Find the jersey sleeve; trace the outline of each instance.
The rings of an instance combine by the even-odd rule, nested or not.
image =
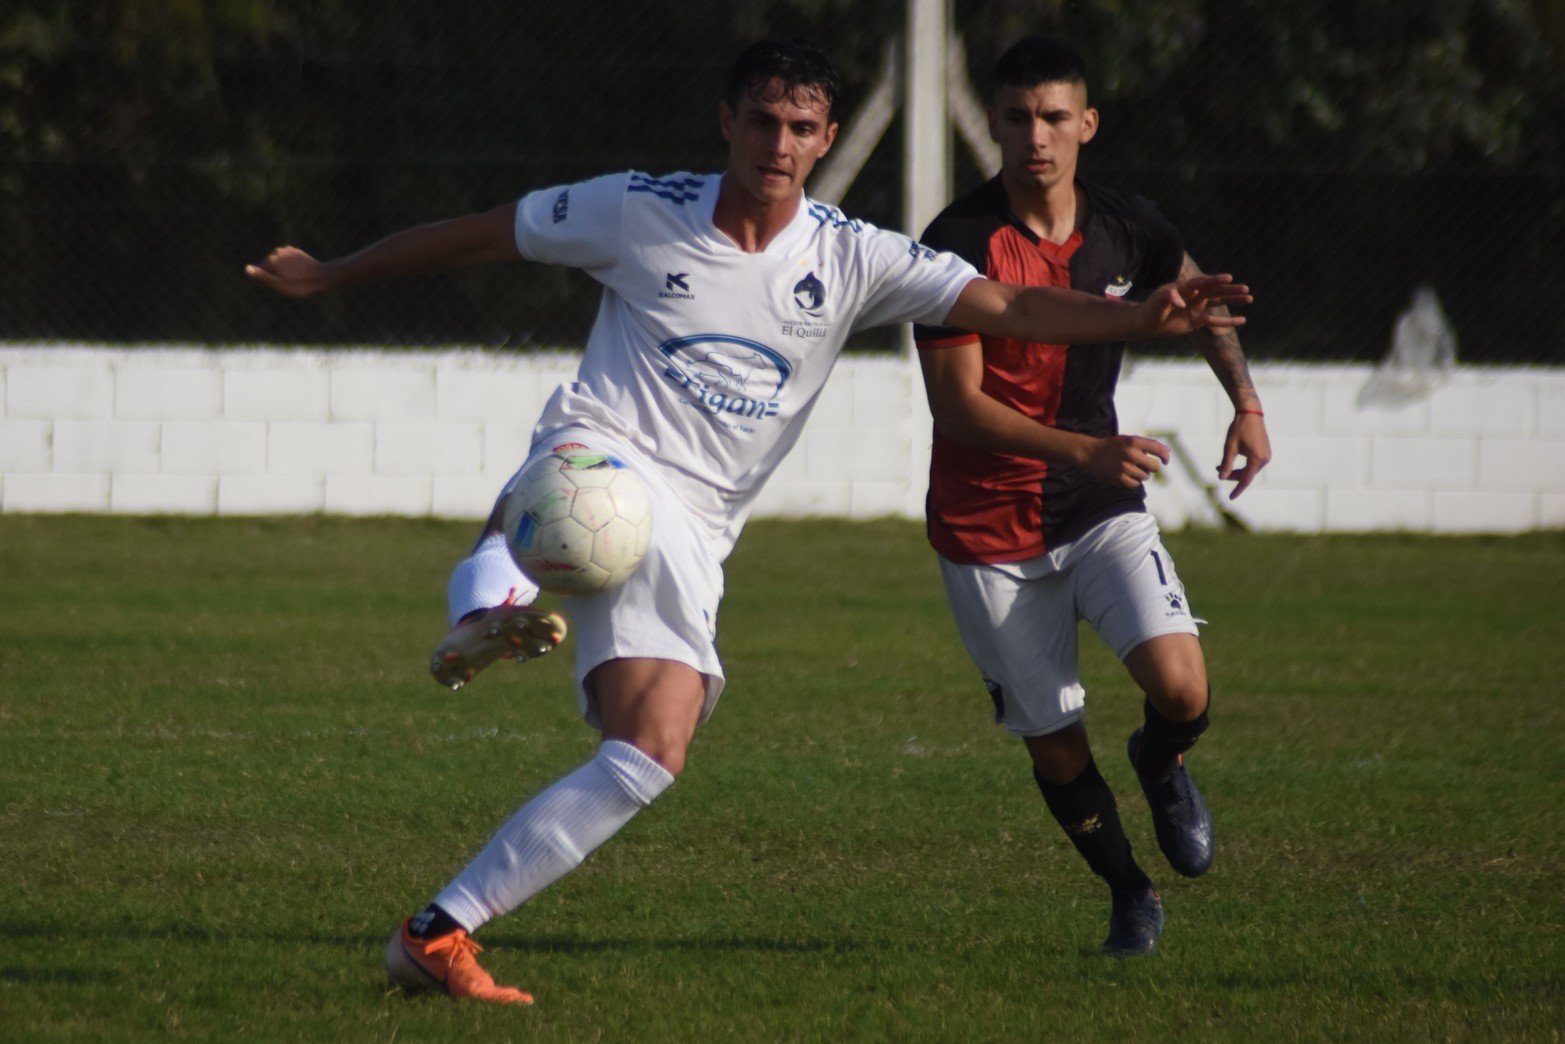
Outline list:
[[[530,260],[589,270],[611,267],[620,257],[629,175],[622,173],[532,192],[522,198],[516,209],[515,234],[517,248],[523,257]]]
[[[855,330],[911,321],[922,324],[938,324],[945,320],[963,289],[981,275],[966,261],[952,253],[937,251],[899,233],[865,227],[865,242],[872,282],[854,326]]]
[[[964,240],[947,213],[942,213],[926,229],[920,241],[927,247],[939,252],[950,252],[975,266],[975,275],[982,275],[976,267],[984,262],[980,252]],[[919,349],[946,348],[978,342],[982,339],[973,332],[932,323],[917,323],[914,328],[914,339]]]

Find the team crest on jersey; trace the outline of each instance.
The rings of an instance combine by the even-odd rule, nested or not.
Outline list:
[[[1104,289],[1105,296],[1116,298],[1124,298],[1132,288],[1132,281],[1124,275],[1116,275],[1113,279]]]
[[[787,360],[760,342],[725,334],[698,334],[668,341],[657,347],[666,364],[663,376],[685,391],[689,404],[712,416],[716,424],[747,433],[756,431],[753,424],[778,415],[781,393],[793,370]]]
[[[815,273],[811,272],[792,287],[793,298],[798,307],[808,315],[815,317],[819,316],[825,300],[825,286]]]

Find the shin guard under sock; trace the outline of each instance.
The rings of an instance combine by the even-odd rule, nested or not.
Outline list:
[[[1094,761],[1089,760],[1086,769],[1074,780],[1065,784],[1051,784],[1034,768],[1034,777],[1051,812],[1094,873],[1101,877],[1116,891],[1141,891],[1152,887],[1152,883],[1133,858],[1131,846],[1123,830],[1113,793],[1099,772]]]
[[[1209,723],[1207,709],[1194,719],[1186,722],[1177,722],[1162,715],[1147,698],[1144,702],[1145,725],[1134,761],[1137,773],[1152,779],[1168,770],[1179,756],[1193,747],[1200,736],[1207,730]]]

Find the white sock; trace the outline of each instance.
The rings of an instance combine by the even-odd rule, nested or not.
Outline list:
[[[484,849],[433,901],[470,932],[515,908],[572,870],[674,782],[674,776],[634,746],[616,740],[605,740],[592,759],[533,798],[504,825]]]
[[[518,604],[529,605],[538,597],[539,589],[521,571],[510,554],[504,535],[491,534],[483,538],[472,554],[455,567],[448,584],[448,622],[453,628],[462,617],[474,611],[502,604],[510,598]]]

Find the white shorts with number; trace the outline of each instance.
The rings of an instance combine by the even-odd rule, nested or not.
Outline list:
[[[941,571],[960,636],[996,702],[996,721],[1019,736],[1044,735],[1068,726],[1082,717],[1085,695],[1078,673],[1078,620],[1086,620],[1121,660],[1143,642],[1162,635],[1199,633],[1187,597],[1150,513],[1131,513],[1110,518],[1073,541],[1028,561],[995,565],[959,564],[940,558]]]
[[[575,676],[578,699],[585,720],[594,727],[602,725],[584,680],[595,667],[618,658],[656,658],[685,663],[704,675],[705,699],[700,718],[703,723],[711,714],[724,688],[725,678],[715,645],[717,614],[724,590],[722,563],[708,550],[711,545],[695,518],[650,461],[621,442],[588,429],[567,428],[535,440],[527,463],[565,443],[577,443],[618,457],[643,480],[652,503],[653,530],[648,552],[634,573],[621,586],[599,594],[564,598],[563,607],[570,619],[575,645]]]

